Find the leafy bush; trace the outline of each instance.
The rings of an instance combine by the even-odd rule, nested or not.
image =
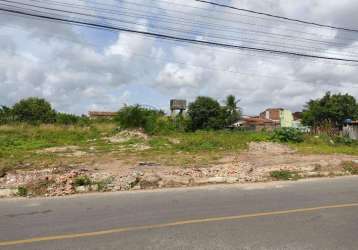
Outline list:
[[[84,176],[80,176],[76,177],[74,182],[75,184],[75,186],[87,186],[92,184],[92,182],[88,176],[82,175]]]
[[[272,139],[273,141],[284,142],[292,142],[299,143],[304,141],[304,135],[300,130],[293,128],[281,128],[274,130],[271,140]]]
[[[10,108],[5,106],[1,106],[0,109],[0,124],[6,124],[14,121],[14,119],[13,110]]]
[[[145,132],[150,133],[155,133],[158,129],[158,122],[160,118],[164,116],[164,113],[161,111],[152,110],[142,107],[139,105],[132,106],[127,106],[121,109],[116,117],[116,122],[117,120],[122,128],[127,129],[139,128],[144,129]]]
[[[350,138],[346,136],[338,136],[334,138],[334,142],[338,144],[341,144],[349,146],[357,145],[358,143],[357,141]]]
[[[81,117],[72,114],[62,113],[57,113],[56,116],[56,123],[64,125],[69,125],[78,124],[81,119]]]
[[[44,99],[36,98],[27,98],[29,99],[24,99],[14,105],[12,111],[14,116],[16,120],[21,122],[36,123],[51,123],[55,122],[56,118],[56,112],[52,109],[51,104]]]
[[[20,186],[19,186],[17,191],[17,195],[22,197],[26,197],[28,194],[28,189],[26,187]]]
[[[270,174],[271,177],[277,180],[298,180],[300,178],[297,172],[287,171],[289,170],[282,170],[278,171],[272,171]]]
[[[348,172],[353,175],[358,175],[358,163],[350,162],[344,162],[343,165],[344,170]]]

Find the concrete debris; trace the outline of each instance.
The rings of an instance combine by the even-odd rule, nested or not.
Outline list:
[[[138,166],[148,166],[146,167],[155,166],[160,166],[160,164],[159,163],[151,162],[140,162],[139,161]]]
[[[105,138],[106,139],[111,143],[123,143],[133,139],[137,139],[146,141],[150,137],[140,130],[124,130],[115,135],[111,137]]]
[[[71,157],[79,157],[87,155],[88,153],[84,151],[81,151],[79,146],[66,146],[62,147],[53,147],[40,150],[36,151],[39,154],[56,154],[60,156]]]
[[[258,153],[262,154],[266,153],[271,154],[292,154],[296,152],[296,151],[290,148],[289,146],[277,143],[269,142],[252,142],[250,143],[249,144],[249,149],[250,153]]]
[[[17,189],[12,189],[8,188],[6,189],[0,189],[0,198],[5,198],[9,197],[14,196],[16,195]]]
[[[154,174],[150,174],[148,175],[144,175],[141,179],[140,177],[139,183],[139,187],[140,185],[141,189],[149,189],[158,188],[159,186],[159,182],[163,179],[158,175]]]
[[[98,191],[120,191],[146,189],[197,186],[209,184],[226,184],[256,182],[264,182],[272,180],[269,174],[273,171],[286,170],[299,172],[301,177],[315,177],[337,175],[344,175],[345,173],[341,171],[331,172],[320,172],[314,171],[314,166],[310,167],[300,168],[295,166],[285,165],[263,168],[255,168],[246,162],[238,162],[235,164],[217,166],[206,168],[179,168],[156,171],[141,171],[134,170],[128,174],[124,175],[114,175],[110,173],[91,170],[82,167],[75,170],[58,168],[41,170],[25,171],[19,171],[8,173],[2,178],[0,178],[0,197],[7,197],[16,195],[16,191],[18,187],[29,187],[30,191],[29,196],[35,196],[40,194],[31,193],[31,189],[40,183],[42,184],[46,183],[46,188],[45,193],[40,195],[51,196],[60,196]],[[91,183],[88,185],[77,185],[76,178],[84,176],[88,177]]]

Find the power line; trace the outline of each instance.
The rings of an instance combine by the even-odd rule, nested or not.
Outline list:
[[[193,39],[180,37],[172,35],[162,34],[152,32],[142,31],[132,29],[100,24],[81,21],[77,21],[65,18],[53,17],[48,16],[40,14],[29,13],[24,11],[14,10],[4,8],[0,8],[0,11],[35,17],[43,19],[51,20],[70,23],[75,25],[78,24],[87,26],[119,31],[131,33],[139,34],[144,36],[155,37],[166,40],[173,40],[188,43],[192,43],[204,45],[209,46],[226,48],[233,49],[246,50],[267,53],[272,53],[293,56],[312,58],[337,61],[352,62],[358,63],[358,60],[352,59],[321,56],[320,56],[295,52],[290,52],[286,51],[269,49],[238,45],[228,44],[202,40]]]
[[[316,52],[318,50],[324,50],[324,48],[312,47],[302,46],[298,45],[298,47],[291,47],[286,45],[291,45],[295,46],[297,44],[283,44],[271,41],[260,40],[256,39],[255,40],[244,37],[235,39],[212,35],[207,35],[207,37],[215,38],[217,39],[228,40],[244,42],[254,42],[261,45],[268,46],[279,46],[280,48],[293,49],[299,49],[312,52],[312,51]],[[118,21],[126,23],[133,24],[138,26],[142,26],[143,25],[137,23],[124,20],[117,19],[104,17],[105,16],[97,16],[99,17],[98,18],[111,20]],[[63,12],[68,12],[72,14],[77,14],[84,15],[92,17],[97,17],[96,15],[91,15],[84,13],[80,13],[71,11],[67,11],[63,10]],[[168,30],[181,33],[185,33],[183,31],[175,29],[169,28],[165,28]],[[56,9],[32,5],[30,6],[35,7],[47,9],[59,11]],[[199,35],[203,35],[203,34],[199,32],[200,33],[194,32],[192,30],[191,34]],[[332,54],[339,55],[339,53],[331,52],[328,54]],[[3,4],[2,5],[13,7],[18,7],[16,6],[15,6]],[[147,25],[150,27],[155,28],[155,26]],[[342,55],[351,55],[349,54],[343,53]],[[44,11],[40,13],[44,14]],[[354,52],[353,55],[357,55]],[[46,13],[49,14],[51,13]]]
[[[286,60],[296,60],[296,58],[292,57],[288,57],[285,55],[270,53],[265,53],[259,54],[251,51],[231,50],[227,48],[217,47],[215,47],[215,50],[219,51],[226,53],[230,53],[230,56],[234,51],[234,53],[253,57],[263,58],[272,62],[278,57],[282,58]],[[329,61],[325,61],[325,64],[332,64],[336,66],[347,66],[354,67],[358,66],[358,65],[354,64],[345,63],[341,63]],[[76,24],[76,26],[91,28],[102,31],[117,32],[116,30],[111,30],[107,29],[88,26],[83,25],[79,24]],[[27,16],[19,15],[12,13],[6,13],[7,15],[11,15],[19,17],[30,18],[39,21],[39,18]],[[300,59],[309,60],[313,63],[317,63],[319,59],[314,59],[305,57]],[[199,49],[203,49],[202,45],[194,43],[190,45],[196,47]],[[170,40],[166,40],[167,43],[173,43],[177,45],[178,41]],[[54,23],[57,21],[52,20],[48,20],[48,22],[52,22]],[[146,37],[149,39],[157,39],[154,37]],[[71,25],[70,23],[61,22],[61,23]],[[80,42],[83,43],[90,44],[90,43],[82,41]],[[65,40],[73,41],[66,38],[62,38]],[[44,14],[43,12],[37,11],[39,13]],[[54,37],[56,35],[52,34],[50,34]],[[57,14],[57,16],[62,16],[58,14]],[[211,48],[214,49],[214,47]]]
[[[271,46],[278,46],[281,48],[301,50],[311,51],[317,52],[317,49],[321,50],[322,48],[302,46],[299,45],[300,48],[287,46],[286,44],[282,45],[281,43],[255,39],[255,40],[245,38],[236,39],[214,35],[203,34],[202,32],[196,32],[192,31],[190,35],[196,35],[201,36],[205,35],[207,37],[223,40],[227,40],[245,42],[254,42],[258,44],[266,46],[266,47]],[[110,18],[112,17],[101,16],[90,14],[64,10],[34,5],[28,4],[22,4],[24,5],[33,7],[37,8],[41,8],[53,11],[69,13],[72,14],[88,16],[94,18],[107,19],[105,20],[118,21],[123,23],[132,24],[138,26],[142,26],[144,25],[122,19]],[[169,30],[175,32],[186,33],[180,30],[167,27],[159,27],[167,31]],[[335,52],[330,52],[325,55],[333,54],[338,55],[340,54]],[[6,2],[11,2],[21,4],[17,2],[4,0],[0,0]],[[154,26],[146,25],[152,28],[157,28]],[[12,7],[16,7],[18,6],[6,5]],[[350,54],[342,53],[342,55],[348,55]],[[50,15],[53,15],[53,13],[46,13]],[[295,46],[297,44],[291,44]],[[264,49],[270,49],[269,47]],[[289,52],[288,50],[284,52]],[[5,5],[7,4],[2,4]]]
[[[254,42],[260,45],[269,46],[277,46],[281,48],[291,49],[296,50],[302,50],[312,52],[319,52],[316,50],[323,50],[326,48],[322,48],[303,46],[295,44],[284,43],[284,46],[280,43],[275,42],[255,39],[256,40],[249,39],[246,37],[242,37],[235,39],[232,38],[237,36],[235,32],[235,36],[225,37],[220,36],[216,35],[204,34],[200,31],[196,32],[192,31],[192,35],[193,34],[200,36],[204,36],[224,40],[238,41],[243,42]],[[51,8],[41,6],[22,3],[6,0],[0,0],[4,2],[9,2],[33,7],[38,8],[48,9],[54,11],[60,11],[75,14],[88,16],[98,18],[105,20],[118,21],[123,23],[127,23],[132,24],[138,26],[143,26],[143,24],[140,24],[121,19],[113,18],[105,16],[91,15],[91,14],[75,12]],[[343,44],[334,42],[327,42],[313,39],[303,38],[293,36],[289,35],[284,35],[273,33],[261,31],[250,30],[248,29],[238,28],[235,30],[242,30],[247,32],[256,34],[261,33],[270,35],[275,36],[282,36],[289,40],[293,40],[297,41],[304,40],[327,44],[345,45],[347,44]],[[184,19],[185,23],[181,22],[178,23],[170,20],[164,22],[166,24],[170,23],[177,24],[176,27],[189,26],[190,23],[194,28],[197,24],[192,22],[187,24],[187,20]],[[353,52],[347,51],[342,53],[331,51],[325,55],[345,55],[350,56],[349,52],[353,55],[357,55]],[[165,21],[162,18],[150,16],[142,15],[141,17],[149,19],[153,18],[154,19],[160,22]],[[168,30],[175,32],[184,33],[184,32],[180,30],[167,27],[160,27],[160,28]],[[223,27],[217,26],[218,28],[205,27],[205,29],[212,29],[216,30],[223,31]],[[125,12],[120,14],[124,16],[139,17],[131,15]],[[297,47],[291,47],[286,45],[299,46]],[[146,25],[152,28],[156,28],[150,25]],[[81,6],[83,9],[89,9],[85,7]],[[71,7],[75,7],[79,5],[75,5]],[[197,27],[201,27],[199,23]],[[63,6],[63,3],[59,4]],[[34,1],[39,2],[39,0]],[[202,25],[207,25],[203,23]]]
[[[290,39],[297,41],[302,41],[322,43],[336,45],[340,45],[344,46],[347,43],[342,43],[326,41],[323,41],[311,38],[297,37],[289,35],[268,32],[258,31],[253,30],[249,32],[260,33],[265,34],[265,36],[269,35],[276,36],[283,36]],[[222,21],[226,23],[239,23],[245,25],[251,26],[271,28],[271,26],[254,23],[246,22],[239,20],[230,20],[223,18],[210,15],[196,15],[196,16],[214,20]],[[139,3],[129,2],[126,0],[120,0],[120,1],[130,5],[147,7],[148,8],[155,8],[161,11],[177,13],[188,15],[188,13],[182,11],[165,9],[156,6]],[[231,32],[237,32],[238,29],[248,31],[248,29],[236,28],[228,26],[218,26],[211,23],[202,23],[207,27],[218,27],[219,30],[231,29]],[[302,34],[306,34],[312,36],[316,36],[317,34],[306,32],[299,30],[289,29],[285,28],[286,30]],[[57,3],[57,5],[68,6],[72,7],[79,6],[83,8],[87,8],[82,5],[63,3]],[[116,13],[116,11],[102,8],[93,7],[92,6],[93,10],[105,11],[110,11],[110,13]],[[356,41],[356,39],[348,38],[342,39],[344,38],[335,37],[335,39],[343,41]],[[187,18],[175,18],[180,19],[187,22]],[[172,3],[170,5],[177,5],[182,6],[182,4]],[[45,0],[33,0],[36,2],[42,2]],[[192,7],[188,5],[184,5],[192,8],[204,9],[196,7]],[[46,3],[52,2],[56,4],[56,1],[46,1]],[[231,14],[237,14],[239,17],[242,14],[233,13],[229,12]],[[130,10],[125,7],[120,8],[122,11],[123,9]],[[166,15],[161,12],[161,18]],[[109,6],[116,7],[115,5],[111,5]],[[6,0],[2,1],[10,2]],[[248,17],[253,17],[251,16],[245,16]],[[124,15],[129,15],[125,13]],[[252,18],[257,18],[256,16]],[[89,3],[96,4],[91,2]],[[82,0],[76,0],[81,1]]]
[[[356,29],[335,26],[323,24],[297,19],[276,15],[268,13],[255,11],[247,9],[242,8],[238,8],[234,6],[223,4],[208,1],[204,0],[195,0],[195,1],[204,3],[220,7],[232,9],[251,13],[270,17],[289,21],[301,23],[315,26],[328,28],[333,29],[346,31],[358,33],[358,30]]]

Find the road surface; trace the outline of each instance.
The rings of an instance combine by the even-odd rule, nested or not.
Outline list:
[[[281,182],[265,184],[214,186],[196,188],[86,195],[62,198],[38,199],[16,199],[0,200],[0,249],[50,250],[55,249],[128,249],[132,250],[143,249],[263,249],[358,249],[358,177],[345,177],[332,179],[307,180],[296,182]]]

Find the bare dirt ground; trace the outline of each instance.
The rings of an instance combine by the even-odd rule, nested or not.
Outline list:
[[[93,164],[87,164],[83,166],[50,168],[39,170],[10,172],[0,179],[0,196],[10,196],[18,194],[19,187],[23,188],[22,196],[36,196],[40,195],[51,196],[60,196],[83,192],[100,191],[113,191],[147,189],[166,187],[196,186],[210,184],[235,183],[265,182],[275,180],[271,173],[275,171],[287,171],[295,174],[296,178],[350,175],[344,168],[344,163],[349,162],[358,163],[358,157],[346,155],[301,155],[288,146],[269,142],[249,143],[248,150],[235,154],[231,153],[221,158],[216,164],[203,167],[195,167],[167,166],[154,162],[135,162],[130,159],[119,159],[108,157],[98,160],[93,159]],[[74,147],[65,148],[51,148],[44,151],[55,153],[59,153],[65,156],[80,155],[81,151]],[[111,138],[111,140],[121,140],[121,138]]]

